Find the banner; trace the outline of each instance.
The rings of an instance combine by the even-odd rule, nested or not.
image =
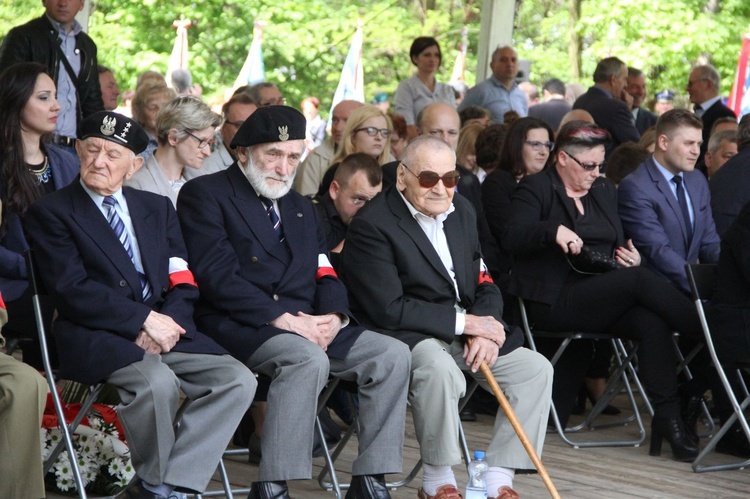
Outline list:
[[[263,29],[267,23],[264,21],[255,21],[254,26],[252,43],[251,44],[248,55],[233,86],[233,91],[241,86],[254,84],[265,81],[265,75],[262,49]]]
[[[337,104],[343,100],[352,100],[364,102],[362,55],[363,35],[361,23],[358,23],[356,31],[354,35],[343,67],[338,85],[332,103],[330,115],[331,117],[333,109]]]
[[[738,61],[736,73],[734,82],[727,106],[734,111],[738,118],[746,114],[750,113],[750,71],[748,71],[748,59],[750,55],[750,33],[744,35],[741,52]]]

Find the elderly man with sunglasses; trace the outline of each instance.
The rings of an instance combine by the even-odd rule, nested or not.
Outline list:
[[[521,347],[523,340],[520,330],[502,323],[503,298],[483,263],[477,231],[476,215],[467,199],[453,194],[460,175],[455,166],[455,154],[449,145],[439,138],[426,135],[419,137],[408,145],[398,169],[396,183],[367,204],[352,220],[341,257],[341,272],[350,292],[350,303],[361,323],[371,329],[396,337],[409,345],[413,354],[409,398],[424,466],[423,484],[417,497],[442,499],[459,498],[451,466],[461,462],[458,434],[458,399],[465,394],[466,382],[461,370],[469,371],[486,390],[490,388],[478,369],[485,361],[504,390],[537,451],[542,452],[551,394],[552,369],[548,361],[538,354]],[[497,417],[492,437],[487,443],[489,470],[486,477],[488,497],[507,499],[518,497],[511,487],[515,469],[533,469],[532,463],[502,411]]]

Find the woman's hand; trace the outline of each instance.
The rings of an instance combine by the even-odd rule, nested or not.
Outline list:
[[[619,264],[624,267],[632,267],[639,266],[641,262],[641,257],[639,253],[632,243],[632,240],[629,239],[626,246],[622,246],[616,249],[615,254],[616,259]]]
[[[556,238],[556,243],[562,248],[564,253],[570,253],[574,255],[579,254],[583,246],[583,242],[576,233],[563,225],[559,225],[558,228]]]

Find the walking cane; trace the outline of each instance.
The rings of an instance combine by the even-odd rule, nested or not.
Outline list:
[[[502,391],[489,367],[486,362],[482,362],[480,369],[489,384],[501,407],[516,433],[542,479],[552,498],[559,499],[561,498],[544,466],[523,428],[506,397]],[[468,345],[471,346],[472,338],[467,338]]]

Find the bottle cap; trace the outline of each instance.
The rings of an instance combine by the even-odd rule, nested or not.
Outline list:
[[[477,450],[475,450],[474,453],[474,459],[479,460],[484,460],[485,456],[485,451]]]

